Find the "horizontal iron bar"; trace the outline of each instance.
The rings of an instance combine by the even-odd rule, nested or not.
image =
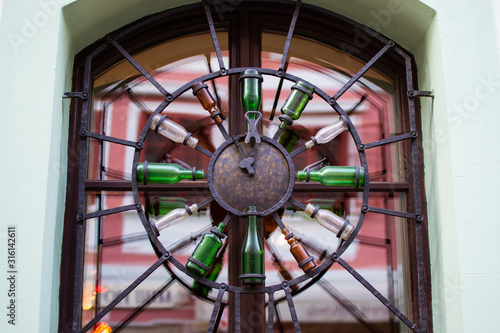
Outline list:
[[[84,136],[114,143],[128,146],[133,147],[137,147],[137,142],[126,140],[99,134],[92,132],[85,131],[81,132],[81,135]]]
[[[417,214],[410,213],[392,210],[368,206],[368,208],[364,210],[366,211],[364,212],[369,212],[394,216],[398,217],[414,219],[416,220],[417,218]]]
[[[414,135],[413,133],[408,133],[388,138],[376,141],[370,143],[364,144],[364,149],[368,149],[379,146],[404,140],[410,139],[416,137],[416,131]]]
[[[78,220],[84,220],[103,216],[110,215],[126,211],[135,210],[138,208],[135,204],[130,204],[132,205],[128,205],[109,209],[98,211],[92,213],[86,214],[85,214]]]
[[[434,98],[434,96],[431,91],[423,91],[413,90],[409,90],[407,93],[408,96],[411,97],[429,97]]]
[[[182,191],[209,191],[207,181],[201,181],[191,182],[187,181],[171,185],[169,184],[147,184],[149,185],[138,184],[139,191],[143,192]],[[85,191],[132,191],[132,182],[128,180],[87,180],[85,183]],[[296,182],[294,186],[294,193],[308,192],[312,191],[317,192],[362,192],[363,189],[356,189],[345,187],[327,187],[317,183]],[[370,182],[370,192],[384,192],[391,193],[408,191],[410,184],[403,182]]]
[[[160,266],[167,260],[167,256],[162,256],[150,267],[140,276],[121,293],[110,303],[91,320],[79,333],[85,333],[101,319],[110,311],[122,300],[136,288],[143,281],[149,276]]]
[[[398,309],[388,300],[375,288],[365,279],[353,268],[349,264],[339,257],[340,258],[334,259],[345,269],[359,282],[369,291],[384,305],[392,312],[405,324],[412,330],[415,332],[419,332],[418,327],[413,323]]]
[[[88,92],[66,92],[63,94],[63,98],[79,98],[83,100],[86,100],[88,97]]]

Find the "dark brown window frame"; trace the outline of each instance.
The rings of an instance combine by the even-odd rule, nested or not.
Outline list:
[[[78,212],[78,193],[80,154],[80,120],[81,100],[75,97],[71,104],[68,158],[68,177],[61,269],[59,332],[66,332],[69,328],[74,329],[74,309],[75,281],[81,277],[82,249],[76,247],[81,241],[77,236],[81,224],[75,223]],[[216,26],[229,27],[231,48],[239,43],[240,53],[232,52],[230,67],[245,66],[259,66],[258,62],[260,50],[250,46],[257,42],[261,29],[275,30],[285,34],[295,7],[286,1],[267,2],[253,1],[243,2],[224,13],[225,22],[216,22]],[[329,45],[350,51],[355,56],[364,61],[369,61],[383,46],[384,37],[357,23],[324,9],[304,4],[301,10],[300,17],[295,28],[295,34],[310,37]],[[423,190],[423,159],[420,139],[414,141],[418,146],[419,156],[417,169],[408,168],[409,173],[418,172],[420,175],[418,184],[408,184],[409,202],[407,212],[415,211],[414,202],[420,200],[423,219],[410,224],[408,235],[410,249],[412,285],[420,285],[423,290],[413,289],[413,317],[425,322],[427,332],[432,332],[432,319],[430,281],[430,266],[428,246],[425,192],[416,191],[420,198],[415,198],[415,185]],[[197,32],[208,30],[204,9],[199,3],[173,9],[141,19],[112,33],[115,35],[133,26],[142,26],[120,40],[120,44],[130,53],[134,53],[163,41]],[[417,87],[416,67],[412,55],[398,47],[404,55],[391,51],[377,62],[376,67],[386,73],[392,73],[399,87],[399,100],[404,101],[408,98],[405,77],[411,77],[413,87]],[[75,55],[72,91],[79,92],[83,90],[84,71],[87,57],[105,42],[104,37]],[[93,73],[99,73],[104,69],[122,59],[118,53],[105,51],[93,60]],[[355,42],[361,30],[370,40],[361,48]],[[230,127],[235,133],[242,132],[240,119],[234,117]],[[420,112],[415,112],[415,127],[418,137],[421,137]],[[399,103],[404,115],[408,114],[408,103]],[[407,116],[404,120],[405,129],[411,128],[410,120]],[[417,272],[419,268],[423,273],[423,282],[418,280]],[[414,98],[415,110],[419,110],[418,98]],[[408,146],[406,158],[411,158]],[[232,241],[240,242],[235,236]]]

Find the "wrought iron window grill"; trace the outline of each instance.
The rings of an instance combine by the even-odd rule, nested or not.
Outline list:
[[[114,331],[119,331],[175,281],[192,290],[178,275],[179,271],[200,283],[216,290],[216,298],[204,296],[214,304],[207,332],[216,332],[227,303],[223,300],[224,294],[232,294],[235,302],[235,332],[240,332],[241,328],[239,308],[242,294],[267,294],[267,332],[273,332],[276,304],[287,302],[295,331],[301,331],[292,297],[316,283],[322,284],[332,297],[337,298],[369,331],[378,331],[359,314],[358,309],[339,297],[334,287],[320,279],[332,265],[337,264],[342,267],[358,281],[412,331],[421,333],[428,332],[428,310],[426,290],[424,236],[425,209],[422,204],[421,171],[421,157],[419,151],[419,129],[417,118],[418,98],[431,96],[430,92],[415,89],[414,65],[411,56],[393,41],[373,31],[369,37],[381,48],[340,90],[331,96],[314,84],[287,72],[287,61],[296,23],[302,6],[302,1],[296,1],[288,30],[279,68],[243,67],[227,67],[222,55],[209,2],[203,0],[202,4],[220,69],[187,82],[175,91],[169,92],[149,73],[140,65],[121,43],[122,39],[155,21],[168,17],[169,13],[152,16],[113,35],[100,42],[86,58],[84,69],[82,90],[65,93],[63,97],[77,99],[81,110],[80,129],[77,215],[71,222],[76,224],[76,254],[73,305],[73,332],[87,332],[159,267],[164,266],[172,275],[158,290],[132,311]],[[160,241],[142,206],[139,191],[148,191],[149,185],[138,181],[136,172],[146,137],[151,130],[154,117],[163,113],[173,101],[196,85],[224,77],[240,77],[248,74],[248,70],[255,70],[262,76],[272,76],[280,79],[280,90],[283,81],[306,82],[315,89],[313,94],[330,106],[332,111],[340,117],[356,146],[364,175],[364,181],[361,188],[363,202],[359,214],[359,220],[352,232],[333,253],[329,253],[320,265],[296,278],[279,284],[249,288],[211,280],[193,274],[175,258],[176,247],[167,249]],[[158,258],[155,262],[82,328],[81,318],[84,221],[126,211],[136,211]],[[362,227],[364,219],[371,214],[383,214],[412,220],[415,226],[416,277],[417,321],[412,321],[386,298],[345,260],[341,256],[355,239]],[[88,122],[92,96],[92,78],[94,59],[110,49],[114,48],[158,90],[164,98],[150,117],[136,141],[131,141],[90,131]],[[404,60],[407,95],[403,98],[409,121],[409,129],[406,133],[372,142],[363,142],[349,116],[336,101],[348,90],[378,61],[390,51]],[[129,189],[133,192],[134,204],[86,213],[86,193],[94,187],[99,187],[99,182],[88,181],[86,173],[88,142],[90,138],[134,148],[134,156]],[[372,148],[395,143],[401,141],[409,142],[409,164],[412,176],[411,211],[405,212],[370,206],[368,202],[371,187],[369,168],[365,152]],[[303,146],[289,153],[277,142],[285,126],[281,127],[272,138],[259,135],[257,127],[243,134],[231,136],[224,127],[219,113],[215,112],[211,116],[226,141],[214,153],[195,143],[190,146],[211,159],[207,177],[211,195],[197,204],[198,208],[204,207],[214,200],[228,211],[222,223],[229,226],[232,216],[249,217],[248,212],[234,207],[226,202],[226,197],[220,194],[214,178],[215,165],[225,149],[241,142],[249,135],[276,149],[279,158],[284,159],[289,167],[288,172],[291,180],[286,190],[274,205],[256,213],[259,217],[272,216],[281,230],[287,229],[276,210],[289,203],[299,210],[307,210],[306,205],[294,198],[295,171],[292,158],[307,151],[309,147]],[[247,119],[249,127],[256,126],[257,120]],[[293,119],[282,117],[282,121],[289,126]],[[282,298],[274,298],[277,291],[285,292]],[[190,136],[186,135],[182,143],[186,145]],[[156,126],[157,130],[166,117],[162,118]],[[365,27],[350,22],[361,30]],[[300,283],[305,283],[299,288],[292,288]],[[313,218],[319,208],[312,212]],[[319,144],[312,138],[314,145]],[[192,237],[200,238],[201,234]]]

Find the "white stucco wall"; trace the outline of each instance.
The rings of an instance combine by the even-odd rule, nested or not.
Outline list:
[[[499,245],[500,224],[493,209],[499,197],[496,188],[500,185],[495,173],[500,161],[499,151],[493,146],[499,137],[500,74],[499,69],[500,45],[500,6],[493,0],[472,1],[468,0],[362,0],[348,1],[306,0],[305,2],[325,7],[372,27],[410,50],[416,56],[421,90],[434,90],[435,100],[422,99],[426,182],[430,232],[435,332],[493,332],[500,292],[497,282],[500,276]],[[69,90],[73,57],[80,50],[101,36],[142,16],[192,1],[114,0],[26,0],[20,1],[0,0],[0,121],[2,190],[0,196],[0,239],[4,250],[7,225],[16,225],[18,250],[17,321],[15,327],[8,325],[4,314],[0,322],[0,330],[10,332],[57,332],[60,248],[64,207],[68,116],[69,101],[61,99],[62,92]],[[0,278],[0,306],[4,309],[8,302],[6,278]],[[6,256],[0,260],[0,271],[7,272]]]

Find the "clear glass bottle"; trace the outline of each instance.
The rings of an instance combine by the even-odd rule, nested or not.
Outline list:
[[[308,215],[316,219],[319,224],[332,232],[342,239],[347,240],[351,234],[354,228],[349,222],[338,216],[332,212],[324,209],[317,209],[317,207],[309,203],[304,211]]]
[[[156,221],[152,220],[149,221],[151,226],[158,236],[160,231],[166,228],[174,225],[181,222],[194,212],[198,210],[198,206],[194,203],[193,205],[175,209],[170,212]]]
[[[313,138],[305,143],[306,148],[309,149],[316,145],[328,143],[340,134],[348,129],[344,121],[339,117],[335,122],[319,130]]]
[[[185,128],[169,119],[157,113],[152,119],[150,126],[151,129],[177,143],[182,143],[194,148],[198,145],[198,139],[192,137],[190,133],[187,132]],[[160,125],[157,128],[157,124],[161,121]]]

